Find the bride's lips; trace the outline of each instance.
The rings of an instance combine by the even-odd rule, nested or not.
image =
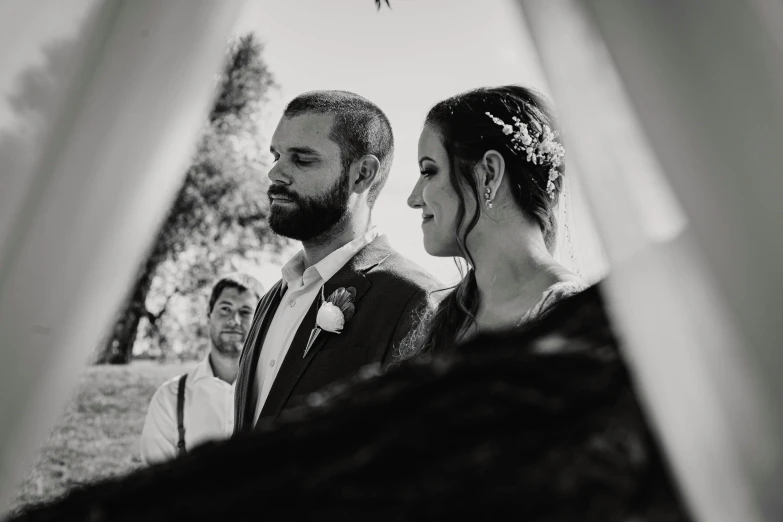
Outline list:
[[[423,214],[422,217],[422,225],[428,223],[433,220],[434,216],[432,215],[427,214]]]

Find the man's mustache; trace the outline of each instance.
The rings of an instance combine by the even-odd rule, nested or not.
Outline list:
[[[299,201],[299,196],[295,193],[280,185],[271,185],[268,189],[267,194],[269,198],[276,197],[282,197],[288,199],[292,201]]]

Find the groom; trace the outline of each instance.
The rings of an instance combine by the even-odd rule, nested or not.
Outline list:
[[[421,268],[392,249],[384,235],[371,225],[371,210],[387,178],[392,162],[394,145],[390,123],[384,113],[366,98],[345,91],[317,91],[303,94],[289,103],[274,133],[270,147],[275,163],[269,174],[270,226],[275,233],[301,241],[304,248],[282,268],[282,279],[261,299],[241,356],[235,397],[235,434],[252,429],[260,419],[274,419],[284,408],[298,404],[309,394],[333,382],[348,377],[368,363],[388,364],[394,350],[410,331],[437,282]]]

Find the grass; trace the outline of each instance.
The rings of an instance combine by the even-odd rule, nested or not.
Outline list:
[[[28,477],[18,488],[16,500],[10,511],[57,496],[74,486],[105,477],[127,472],[142,465],[139,455],[139,438],[149,402],[156,388],[169,378],[187,371],[194,363],[160,364],[148,361],[139,361],[126,366],[90,366],[81,377],[77,393],[67,407],[62,417],[44,445]]]

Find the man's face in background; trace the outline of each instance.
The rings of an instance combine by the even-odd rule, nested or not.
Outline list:
[[[259,297],[251,290],[245,290],[235,287],[227,287],[222,290],[209,314],[209,335],[213,346],[221,355],[239,357],[250,329],[254,313]]]

